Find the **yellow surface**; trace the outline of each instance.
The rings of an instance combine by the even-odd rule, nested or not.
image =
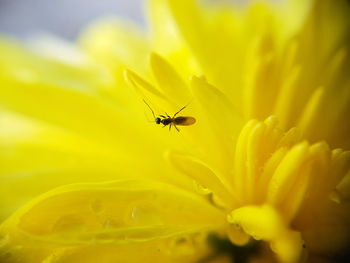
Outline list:
[[[78,51],[69,62],[50,57],[3,38],[0,44],[0,262],[42,263],[100,262],[228,262],[229,256],[214,249],[207,240],[208,233],[223,237],[238,246],[249,246],[256,240],[262,241],[260,254],[251,257],[251,262],[277,262],[296,263],[308,257],[310,261],[334,256],[347,250],[350,242],[350,151],[350,123],[348,119],[350,111],[349,47],[350,21],[348,17],[350,6],[348,1],[291,1],[279,5],[257,0],[246,6],[235,7],[212,4],[198,4],[193,0],[149,0],[147,6],[151,29],[148,35],[134,25],[117,19],[101,20],[86,28],[78,40]],[[173,114],[188,105],[178,116],[193,116],[197,123],[169,132],[154,123],[154,116],[143,100],[148,103],[156,115]]]

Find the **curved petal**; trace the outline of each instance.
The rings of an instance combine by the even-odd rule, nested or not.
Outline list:
[[[19,210],[15,214],[2,224],[0,230],[2,238],[1,249],[3,256],[24,244],[32,243],[30,247],[25,249],[29,254],[38,250],[40,255],[50,253],[54,250],[68,248],[73,246],[118,245],[139,242],[148,242],[152,240],[186,236],[201,232],[206,232],[219,229],[224,225],[225,219],[223,214],[204,199],[190,192],[178,189],[173,186],[151,181],[129,180],[106,183],[82,184],[71,185],[55,189],[35,199]]]
[[[162,89],[165,95],[166,94],[173,100],[180,104],[186,104],[191,99],[191,95],[186,84],[169,62],[156,53],[152,53],[150,59],[150,65],[153,74],[158,84]]]
[[[203,238],[195,235],[190,236],[183,236],[145,242],[132,243],[115,245],[105,244],[107,245],[95,245],[93,244],[73,247],[57,248],[50,249],[46,247],[35,248],[31,247],[25,247],[4,251],[0,251],[0,258],[1,262],[11,263],[15,263],[19,262],[24,263],[38,262],[49,263],[74,263],[78,262],[91,263],[99,262],[104,263],[113,262],[134,263],[138,262],[157,263],[183,263],[188,263],[195,262],[204,257],[210,253],[208,246],[203,242]]]
[[[248,234],[258,240],[262,240],[269,241],[271,245],[271,249],[277,254],[281,262],[297,262],[301,255],[303,243],[300,234],[289,229],[282,218],[276,210],[270,206],[266,205],[262,206],[245,206],[237,209],[230,213],[228,217],[229,222],[236,225],[244,230]]]
[[[72,244],[89,243],[94,236],[93,242],[106,242],[105,237],[108,237],[107,243],[117,243],[132,242],[132,235],[140,235],[147,239],[151,239],[166,235],[180,231],[192,229],[207,229],[220,227],[223,222],[223,214],[199,196],[172,186],[150,181],[128,180],[108,183],[80,184],[65,186],[49,192],[32,201],[18,211],[2,225],[2,231],[11,233],[11,231],[30,236],[35,239],[49,241],[55,243]],[[176,217],[173,211],[177,211]]]
[[[230,191],[229,187],[231,186],[221,177],[216,173],[213,170],[200,160],[188,155],[173,151],[168,151],[166,157],[168,160],[175,168],[193,179],[202,187],[213,193],[218,197],[219,197],[223,204],[225,204],[225,207],[231,207],[235,203],[234,192]]]

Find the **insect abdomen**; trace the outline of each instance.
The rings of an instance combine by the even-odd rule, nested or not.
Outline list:
[[[194,124],[196,121],[196,119],[192,117],[184,116],[179,116],[181,117],[176,117],[174,120],[175,125],[181,125],[186,126]]]

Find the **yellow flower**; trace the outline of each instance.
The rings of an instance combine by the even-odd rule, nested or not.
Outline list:
[[[341,150],[350,148],[348,115],[350,111],[350,83],[347,71],[349,64],[350,5],[348,1],[289,1],[278,6],[263,2],[235,8],[210,4],[197,5],[194,0],[150,0],[148,5],[152,31],[149,39],[133,26],[111,19],[93,24],[80,38],[81,50],[66,46],[59,49],[47,45],[40,52],[26,49],[4,39],[0,44],[0,142],[1,146],[0,199],[2,223],[0,227],[0,262],[228,262],[232,259],[238,262],[318,262],[343,260],[349,248],[350,234],[350,152]],[[171,116],[186,105],[179,115],[195,117],[196,123],[190,126],[179,126],[169,132],[146,120],[152,113],[142,100],[148,102],[157,116],[165,111]]]

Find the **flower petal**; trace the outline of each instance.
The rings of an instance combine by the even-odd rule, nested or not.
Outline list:
[[[91,242],[90,235],[96,238],[94,242],[104,242],[104,232],[108,237],[108,242],[124,242],[128,240],[127,233],[132,233],[139,228],[141,231],[154,228],[160,233],[166,231],[163,226],[173,226],[179,229],[183,227],[204,228],[213,227],[222,221],[219,211],[194,194],[164,184],[146,181],[130,180],[107,183],[81,184],[62,187],[44,194],[21,209],[4,223],[4,227],[17,228],[22,232],[35,236],[39,239],[45,239],[60,243],[79,243]],[[145,238],[154,238],[158,235],[145,233]],[[178,217],[173,215],[173,211],[181,212],[184,216]],[[122,238],[117,232],[127,234]],[[116,231],[115,239],[112,235]],[[64,211],[59,207],[65,207]]]
[[[305,161],[308,149],[308,145],[305,141],[295,146],[289,151],[276,169],[270,183],[268,194],[268,201],[273,204],[280,204],[284,200],[283,197],[288,196],[287,192],[290,191],[291,186],[294,184],[297,179],[298,172],[301,168]]]
[[[271,242],[271,247],[278,256],[281,262],[297,262],[297,261],[301,255],[302,245],[302,240],[299,234],[288,229],[278,212],[270,206],[265,205],[263,206],[245,206],[237,209],[230,213],[228,217],[228,221],[233,224],[235,224],[243,229],[248,234],[258,240],[265,240]]]
[[[192,99],[188,89],[188,87],[184,81],[178,74],[174,68],[163,58],[156,53],[152,53],[150,59],[150,66],[152,70],[154,76],[159,86],[163,91],[171,100],[176,102],[176,103],[185,105]]]
[[[31,242],[32,246],[28,253],[35,252],[35,247],[45,253],[53,249],[66,248],[73,246],[106,245],[151,241],[157,239],[163,239],[188,235],[198,232],[205,232],[221,228],[225,221],[222,213],[204,199],[190,192],[178,189],[176,187],[151,181],[128,180],[107,183],[83,184],[70,185],[53,190],[34,200],[19,210],[3,224],[0,229],[1,235],[4,239],[2,244],[2,252],[11,251],[23,243]]]
[[[205,136],[202,141],[202,143],[210,144],[205,147],[201,147],[208,151],[207,155],[210,156],[211,161],[215,163],[216,167],[220,167],[223,171],[227,172],[231,169],[230,162],[232,160],[234,140],[239,131],[242,124],[242,120],[234,106],[230,102],[226,96],[218,89],[207,82],[205,78],[192,77],[190,84],[195,97],[199,103],[202,114],[201,125],[203,125],[202,129],[206,131]],[[227,120],[231,120],[228,123]]]
[[[240,93],[238,81],[242,68],[238,63],[231,63],[239,60],[243,54],[239,52],[231,52],[239,50],[241,37],[236,16],[231,10],[225,9],[217,13],[213,16],[209,16],[206,9],[197,5],[196,1],[171,1],[167,0],[167,5],[174,17],[180,32],[188,44],[192,52],[196,57],[203,71],[208,78],[208,80],[212,83],[219,89],[225,93],[234,94]],[[231,64],[227,67],[227,63]],[[234,96],[229,97],[234,99]]]
[[[227,189],[228,184],[224,182],[224,178],[219,176],[202,162],[194,157],[172,151],[167,153],[167,159],[173,164],[174,168],[184,173],[195,180],[199,184],[203,187],[208,189],[216,195],[225,203],[226,207],[231,207],[235,201],[234,197],[234,193],[232,193],[231,189]]]
[[[19,262],[24,263],[38,262],[49,263],[71,263],[82,262],[86,263],[101,262],[124,262],[128,263],[143,262],[153,263],[154,262],[167,262],[171,263],[178,262],[194,262],[206,256],[211,251],[201,238],[199,238],[195,236],[183,236],[151,241],[114,245],[115,244],[93,245],[95,244],[81,246],[58,248],[51,249],[44,246],[38,248],[28,247],[7,248],[7,250],[0,250],[0,258],[1,262],[11,263],[15,263]]]

